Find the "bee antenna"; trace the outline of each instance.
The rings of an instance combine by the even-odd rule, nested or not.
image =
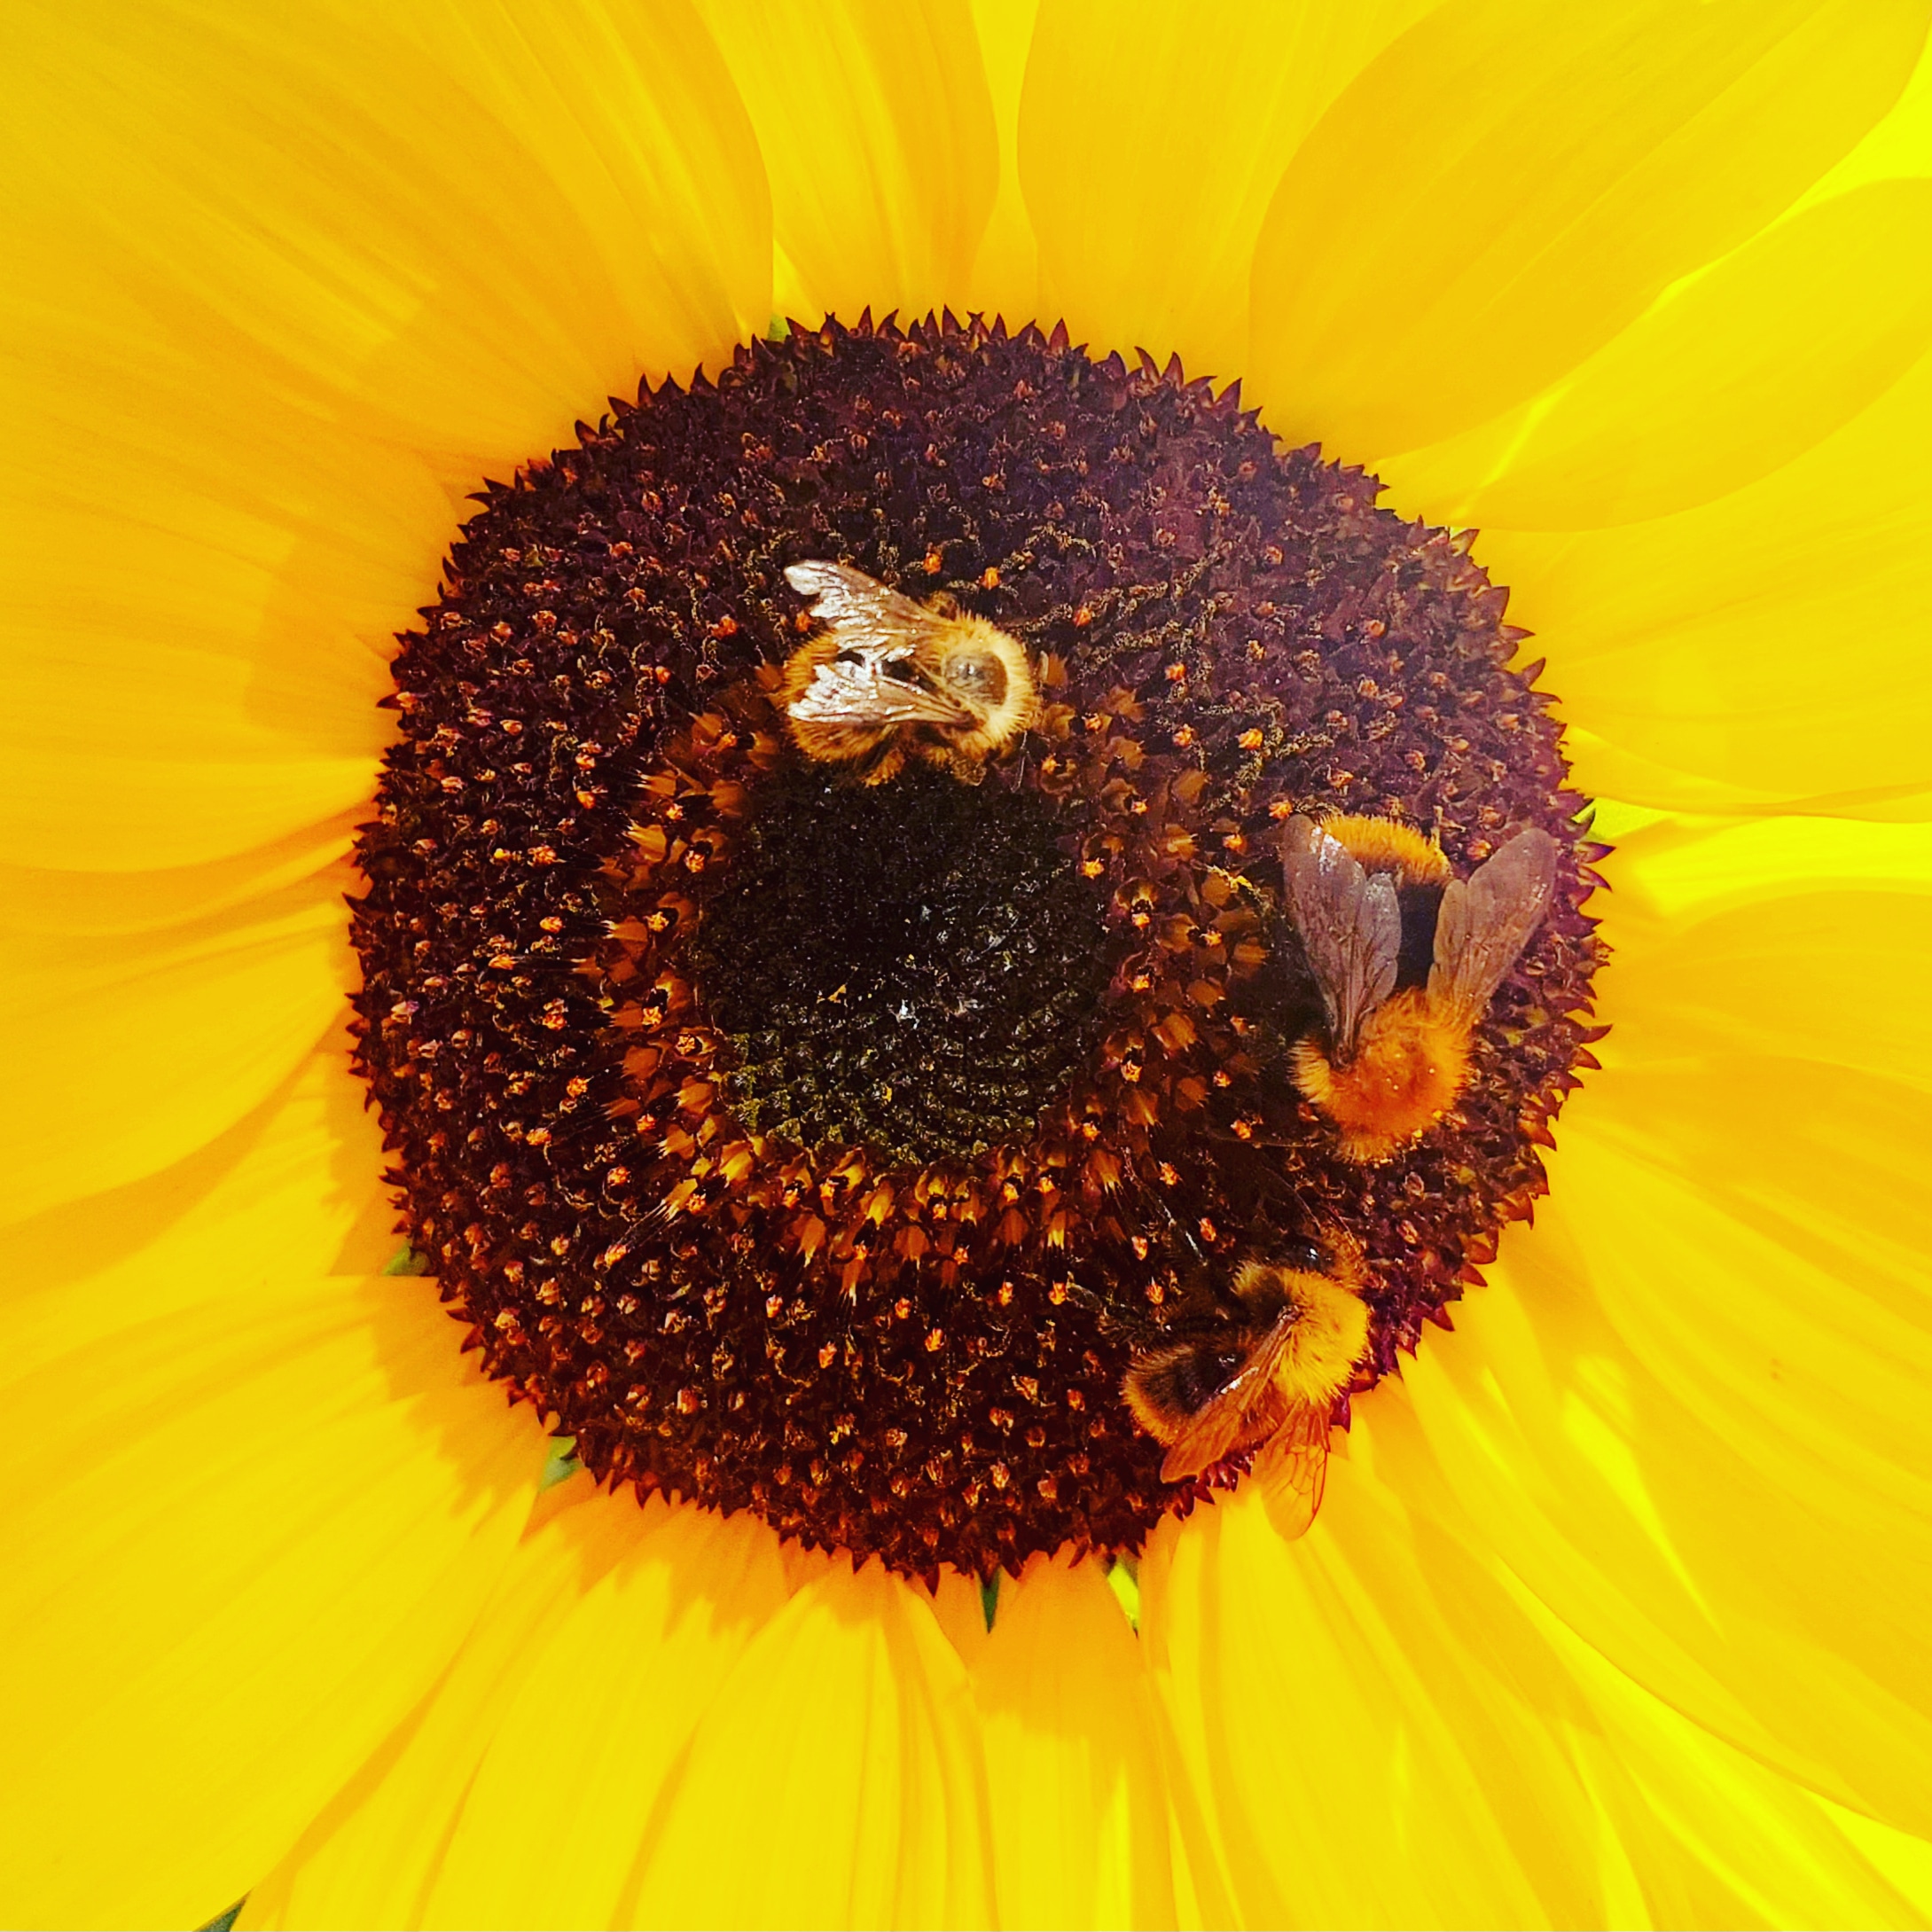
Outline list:
[[[1165,1200],[1156,1196],[1163,1212],[1175,1230],[1179,1234],[1197,1260],[1205,1264],[1207,1257],[1196,1241],[1192,1232],[1179,1220]]]

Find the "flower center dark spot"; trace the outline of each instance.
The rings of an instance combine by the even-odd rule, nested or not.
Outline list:
[[[1138,1364],[1144,1409],[1198,1406],[1252,1331],[1240,1281],[1357,1248],[1369,1336],[1349,1387],[1365,1390],[1463,1290],[1545,1183],[1537,1151],[1591,1040],[1590,846],[1545,700],[1467,543],[1375,508],[1373,481],[1306,450],[1282,455],[1232,396],[1041,336],[931,325],[804,333],[746,348],[714,385],[661,389],[489,496],[451,552],[442,598],[395,661],[401,728],[362,844],[360,1063],[381,1110],[404,1227],[492,1373],[567,1434],[598,1479],[758,1512],[782,1532],[927,1575],[943,1560],[985,1575],[1042,1548],[1130,1549],[1202,1483],[1162,1481],[1163,1452],[1122,1396]],[[1310,811],[1389,817],[1432,840],[1459,879],[1527,827],[1557,841],[1554,896],[1476,1022],[1455,1100],[1387,1158],[1353,1159],[1295,1073],[1323,1009],[1284,900],[1283,826]],[[814,627],[785,569],[810,559],[846,564],[920,601],[943,597],[1021,642],[1040,684],[1037,723],[980,770],[914,759],[878,784],[802,755],[775,700],[783,666]],[[1403,889],[1399,998],[1420,998],[1443,886]]]
[[[724,1081],[732,1110],[746,1128],[817,1150],[864,1143],[890,1163],[973,1156],[1026,1135],[1085,1056],[1106,981],[1104,898],[1060,845],[1061,822],[1037,794],[995,783],[972,786],[923,766],[880,786],[856,786],[820,768],[786,772],[763,788],[741,853],[704,908],[689,957],[713,1022],[728,1038],[732,1063]]]

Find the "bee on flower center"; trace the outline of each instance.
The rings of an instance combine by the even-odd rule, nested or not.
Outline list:
[[[1384,1161],[1443,1117],[1468,1081],[1474,1028],[1550,907],[1558,849],[1550,833],[1529,827],[1507,840],[1466,880],[1456,879],[1441,850],[1408,827],[1383,818],[1341,817],[1322,823],[1298,813],[1287,819],[1283,834],[1284,906],[1319,992],[1325,1021],[1295,1041],[1289,1063],[1295,1084],[1337,1127],[1344,1156],[1365,1164]]]
[[[1348,1387],[1368,1344],[1369,1312],[1362,1298],[1363,1264],[1356,1242],[1339,1230],[1286,1255],[1242,1262],[1229,1286],[1235,1315],[1189,1324],[1135,1352],[1123,1382],[1123,1396],[1138,1426],[1168,1448],[1160,1474],[1166,1483],[1192,1482],[1231,1457],[1255,1451],[1255,1474],[1278,1527],[1292,1537],[1306,1528],[1320,1505],[1334,1404]]]
[[[910,753],[970,784],[980,783],[988,760],[1001,754],[1036,721],[1038,687],[1029,655],[1018,641],[986,621],[943,606],[916,603],[849,566],[809,560],[787,567],[786,577],[826,627],[795,651],[785,667],[778,699],[796,743],[809,759],[849,767],[862,784],[879,785],[898,774]]]

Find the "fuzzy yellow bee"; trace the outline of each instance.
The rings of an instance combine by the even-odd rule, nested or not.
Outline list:
[[[802,753],[815,761],[849,767],[863,784],[880,784],[900,772],[909,754],[931,763],[970,785],[981,782],[987,764],[1034,724],[1038,715],[1037,682],[1029,656],[1020,642],[986,621],[946,606],[917,603],[847,565],[808,560],[787,567],[786,579],[825,627],[796,651],[785,666],[778,700]]]
[[[1235,1272],[1231,1291],[1240,1313],[1232,1321],[1210,1321],[1162,1340],[1133,1356],[1122,1392],[1138,1424],[1168,1449],[1161,1472],[1164,1482],[1190,1482],[1233,1455],[1256,1450],[1254,1473],[1279,1528],[1290,1536],[1306,1528],[1320,1506],[1334,1410],[1366,1350],[1369,1326],[1360,1254],[1351,1239],[1337,1232],[1283,1258],[1247,1260]]]
[[[1367,1164],[1386,1159],[1422,1133],[1451,1107],[1468,1081],[1474,1031],[1492,997],[1547,912],[1556,881],[1557,842],[1540,828],[1523,829],[1504,843],[1466,880],[1456,878],[1439,848],[1395,821],[1366,817],[1316,820],[1296,814],[1284,832],[1284,906],[1320,993],[1326,1020],[1295,1042],[1289,1064],[1295,1084],[1338,1128],[1344,1155]]]

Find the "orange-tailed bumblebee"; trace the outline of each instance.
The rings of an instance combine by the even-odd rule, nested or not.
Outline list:
[[[1232,1456],[1256,1451],[1254,1470],[1278,1526],[1290,1537],[1305,1529],[1320,1506],[1334,1410],[1367,1348],[1369,1315],[1362,1297],[1363,1263],[1354,1242],[1338,1231],[1283,1259],[1248,1259],[1237,1269],[1231,1287],[1235,1313],[1170,1333],[1135,1353],[1123,1382],[1124,1397],[1139,1427],[1168,1447],[1161,1478],[1169,1483],[1193,1481]]]
[[[1409,827],[1381,818],[1343,817],[1321,821],[1296,814],[1286,822],[1283,844],[1284,907],[1319,996],[1320,1015],[1295,1040],[1288,1061],[1294,1083],[1339,1130],[1342,1154],[1357,1162],[1380,1162],[1417,1138],[1451,1108],[1469,1078],[1474,1031],[1497,989],[1547,913],[1554,888],[1557,842],[1540,828],[1520,830],[1464,880],[1456,878],[1440,849]]]

